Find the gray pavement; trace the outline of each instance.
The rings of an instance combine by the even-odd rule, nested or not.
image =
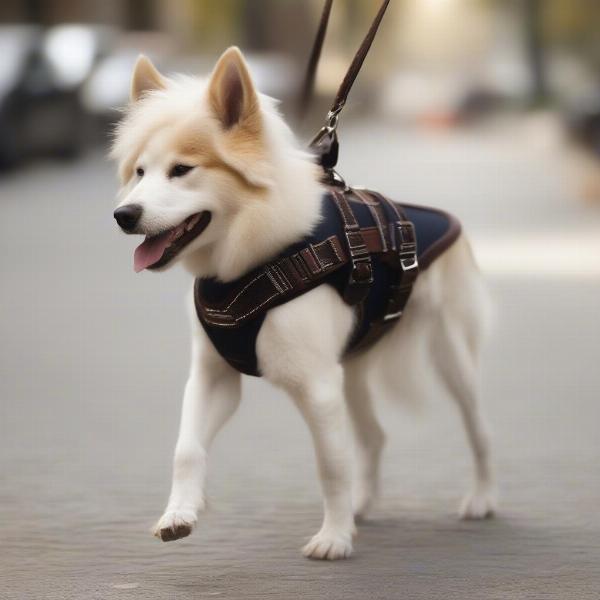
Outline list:
[[[188,357],[188,342],[182,299],[188,282],[182,272],[134,275],[130,262],[135,241],[117,233],[110,216],[115,185],[112,168],[97,154],[75,164],[40,163],[0,180],[0,599],[227,598],[434,599],[600,599],[600,375],[597,365],[600,324],[598,316],[599,279],[488,275],[498,309],[497,327],[485,360],[484,396],[493,432],[502,508],[496,520],[466,524],[455,519],[455,508],[469,481],[470,463],[458,417],[445,397],[432,398],[419,416],[386,404],[379,407],[390,439],[384,456],[383,497],[370,522],[360,528],[353,559],[335,564],[306,561],[298,548],[319,527],[320,500],[308,432],[288,400],[259,380],[246,381],[241,411],[218,439],[211,457],[209,488],[211,507],[190,539],[162,545],[148,533],[168,495],[171,460]],[[398,199],[434,203],[456,211],[475,235],[566,227],[574,233],[599,226],[598,214],[571,199],[556,166],[508,135],[497,139],[466,132],[435,139],[410,133],[395,137],[383,126],[368,142],[366,125],[345,131],[346,138],[362,145],[343,154],[344,173],[356,173],[352,181],[378,186]]]

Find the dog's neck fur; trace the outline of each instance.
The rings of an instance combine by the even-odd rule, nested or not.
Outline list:
[[[310,155],[299,150],[291,133],[279,115],[267,105],[263,110],[265,140],[271,173],[270,184],[263,198],[248,203],[247,207],[234,217],[224,236],[211,244],[181,258],[183,265],[194,277],[216,277],[224,282],[234,280],[280,253],[283,249],[307,235],[319,221],[323,187],[318,181],[319,169]]]

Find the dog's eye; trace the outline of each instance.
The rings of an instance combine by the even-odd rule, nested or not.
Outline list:
[[[137,176],[142,177],[143,177],[144,173],[145,173],[143,168],[142,167],[138,167],[136,170],[136,172]]]
[[[169,177],[182,177],[195,167],[187,165],[181,164],[175,164],[171,169],[169,173]]]

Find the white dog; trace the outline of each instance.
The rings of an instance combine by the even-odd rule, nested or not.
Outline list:
[[[119,162],[122,185],[116,217],[125,231],[148,236],[135,252],[135,268],[165,269],[180,261],[193,277],[216,277],[223,281],[234,280],[307,234],[318,220],[322,188],[313,158],[300,150],[271,100],[256,92],[241,52],[232,47],[223,54],[208,80],[179,76],[170,79],[161,75],[146,57],[139,57],[133,74],[131,102],[117,130],[112,154]],[[256,348],[261,371],[269,381],[288,392],[308,424],[313,437],[324,499],[324,524],[303,549],[306,557],[336,559],[351,555],[356,516],[365,516],[376,494],[384,435],[374,415],[372,403],[375,395],[415,396],[428,378],[438,375],[461,411],[475,463],[475,485],[462,503],[461,515],[466,518],[485,518],[494,511],[494,484],[490,466],[488,437],[478,404],[477,377],[479,352],[486,321],[487,297],[466,239],[462,235],[417,281],[405,313],[391,332],[363,353],[342,359],[342,352],[354,325],[354,312],[330,286],[323,285],[269,311],[259,333]],[[166,510],[156,525],[156,535],[167,541],[189,535],[205,505],[205,477],[208,449],[214,437],[235,411],[240,401],[240,373],[228,365],[215,350],[197,319],[191,296],[192,362],[184,396],[179,435],[175,449],[172,489]],[[351,473],[350,421],[355,434],[358,462],[354,483]]]

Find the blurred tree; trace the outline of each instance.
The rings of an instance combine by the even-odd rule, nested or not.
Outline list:
[[[100,2],[93,0],[80,0],[76,2],[72,0],[0,0],[0,22],[17,23],[32,23],[47,26],[63,23],[73,23],[108,24],[126,27],[128,23],[127,13],[137,13],[136,19],[140,19],[147,15],[155,15],[155,5],[158,0],[149,0],[143,4],[138,4],[137,8],[129,10],[130,0],[104,0]],[[155,19],[153,26],[157,26]]]
[[[545,10],[544,23],[547,37],[555,44],[576,53],[582,60],[600,70],[600,2],[593,0],[547,0],[547,5]]]
[[[212,53],[219,52],[229,45],[238,45],[249,51],[283,53],[297,57],[305,55],[309,50],[313,32],[316,27],[316,21],[313,17],[313,3],[305,0],[184,0],[188,8],[186,14],[191,23],[187,27],[188,46]]]
[[[231,45],[238,38],[244,2],[237,0],[186,0],[191,21],[190,33],[195,37],[189,42],[198,48],[207,51],[213,51]]]
[[[295,0],[247,0],[243,3],[244,7],[242,18],[244,45],[251,50],[261,51],[280,52],[297,57],[303,56],[309,52],[312,36],[316,29],[317,23],[313,21],[309,3]]]
[[[35,23],[45,24],[46,19],[46,15],[44,9],[43,2],[40,0],[26,0],[22,3],[25,12],[27,16],[27,21]]]
[[[531,80],[531,100],[532,104],[536,104],[544,102],[547,98],[547,91],[544,54],[543,25],[543,0],[523,0],[523,18],[526,47],[527,62],[529,67]]]
[[[155,0],[127,0],[123,3],[125,12],[124,19],[126,28],[133,30],[151,30],[158,29],[160,25],[157,18],[157,9]]]

